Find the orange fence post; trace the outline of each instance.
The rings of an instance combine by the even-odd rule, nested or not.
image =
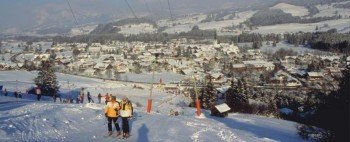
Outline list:
[[[197,108],[196,112],[197,116],[200,116],[201,112],[200,101],[199,99],[196,99],[196,110]]]
[[[147,113],[150,113],[152,108],[152,99],[148,99],[147,104]]]

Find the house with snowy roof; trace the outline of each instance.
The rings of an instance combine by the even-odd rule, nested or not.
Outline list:
[[[274,84],[275,85],[290,87],[298,87],[302,86],[302,83],[297,79],[293,77],[289,74],[281,70],[280,70],[273,75],[275,76],[270,79],[270,83]]]
[[[209,74],[208,72],[207,79],[211,79],[214,86],[221,86],[227,83],[229,81],[225,78],[224,74],[223,74],[219,72],[210,72]]]
[[[211,110],[211,114],[212,116],[225,117],[228,115],[228,111],[232,110],[231,109],[226,103],[223,103],[219,105],[215,105]]]
[[[104,52],[110,53],[115,52],[117,48],[113,46],[109,46],[103,45],[101,47],[101,51]]]
[[[111,69],[114,67],[109,63],[98,62],[93,68],[98,71],[107,71],[105,70]]]
[[[236,72],[241,73],[245,71],[246,71],[246,65],[244,64],[232,64],[231,69],[232,72]]]
[[[81,70],[85,70],[89,68],[93,68],[96,64],[94,61],[87,61],[83,62],[81,65],[80,63],[79,69]]]
[[[275,68],[275,64],[274,66],[273,62],[269,62],[262,60],[251,60],[249,61],[243,61],[243,64],[247,66],[247,67],[249,66],[254,67],[252,68],[258,71],[271,71]]]
[[[48,60],[50,58],[50,54],[35,54],[33,58],[34,58],[33,61],[35,60],[38,61]]]
[[[60,65],[67,65],[71,62],[70,59],[63,58],[63,59],[56,60],[57,64]]]
[[[81,53],[78,55],[78,59],[86,59],[91,57],[91,55],[87,53]]]
[[[102,47],[100,46],[91,46],[88,48],[88,52],[92,54],[96,54],[102,51]]]
[[[324,78],[324,74],[321,72],[308,72],[307,75],[309,81],[313,81],[322,80],[320,79]]]

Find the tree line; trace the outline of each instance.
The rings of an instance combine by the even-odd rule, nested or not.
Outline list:
[[[306,45],[312,47],[310,48],[326,51],[336,52],[343,53],[350,53],[350,42],[349,44],[350,37],[350,33],[337,33],[335,29],[324,32],[318,32],[310,33],[312,32],[303,33],[305,32],[294,33],[290,33],[284,34],[284,37],[288,43],[293,44],[296,46],[302,45]]]

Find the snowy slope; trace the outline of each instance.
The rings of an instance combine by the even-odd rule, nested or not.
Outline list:
[[[99,80],[68,75],[58,74],[58,79],[63,81],[69,78],[72,84],[78,87],[85,86],[95,97],[98,92],[117,94],[117,98],[124,96],[128,96],[135,103],[139,103],[142,105],[135,105],[135,112],[134,117],[131,122],[132,127],[131,132],[131,137],[126,141],[230,141],[228,142],[237,141],[288,141],[286,142],[303,141],[296,133],[295,123],[287,121],[253,115],[241,114],[231,114],[226,118],[220,118],[212,117],[205,111],[206,118],[200,119],[193,117],[195,109],[186,107],[186,98],[180,95],[167,94],[161,89],[156,88],[153,98],[154,103],[152,115],[144,112],[149,89],[133,89],[130,84]],[[115,141],[115,138],[106,138],[103,136],[107,130],[106,122],[102,111],[103,105],[97,104],[64,104],[54,103],[50,101],[36,102],[31,97],[25,96],[26,99],[15,99],[11,96],[7,97],[0,95],[0,141],[88,141],[96,141],[100,142]],[[6,72],[0,72],[1,85],[12,90],[14,84],[7,84],[5,80],[20,79],[30,81],[35,73],[22,71],[8,71]],[[169,109],[179,110],[181,116],[168,116]],[[17,86],[20,88],[26,86]]]
[[[270,8],[271,9],[279,9],[286,13],[289,13],[293,15],[291,16],[305,16],[309,14],[308,9],[302,6],[297,6],[289,4],[284,3],[280,3]]]
[[[350,2],[348,1],[345,2],[335,3],[324,5],[316,5],[316,6],[319,11],[320,12],[313,16],[314,17],[325,17],[329,16],[328,17],[341,15],[341,16],[345,17],[345,18],[350,16],[350,9],[342,8],[337,8],[333,6],[336,4],[344,4]]]
[[[131,122],[132,127],[131,132],[132,135],[128,141],[287,141],[302,141],[297,135],[295,128],[295,123],[286,121],[252,115],[238,114],[230,114],[228,118],[216,118],[208,116],[204,119],[199,119],[192,116],[170,116],[162,114],[147,114],[143,112],[144,108],[136,108],[135,117]],[[104,138],[103,136],[106,131],[105,119],[102,115],[102,109],[98,110],[87,107],[83,105],[69,104],[58,104],[28,101],[22,100],[19,102],[9,100],[8,97],[0,96],[0,119],[2,123],[0,125],[0,140],[3,141],[113,141],[113,138]]]
[[[340,19],[338,20],[332,20],[324,21],[317,23],[311,23],[305,24],[295,23],[281,24],[268,26],[264,26],[258,27],[259,28],[250,32],[254,33],[267,34],[271,33],[282,34],[286,32],[297,32],[301,31],[306,32],[314,32],[317,26],[319,27],[319,31],[326,31],[330,29],[335,28],[341,33],[345,33],[350,31],[350,27],[349,22],[350,24],[350,19]]]
[[[228,20],[218,21],[214,21],[201,23],[200,21],[196,21],[190,20],[187,22],[181,22],[184,24],[179,24],[175,26],[170,26],[164,31],[163,32],[167,33],[171,33],[171,34],[175,33],[186,32],[190,31],[193,27],[195,25],[197,25],[200,29],[205,30],[210,30],[214,29],[219,30],[226,27],[231,27],[234,25],[236,26],[245,21],[251,17],[257,12],[255,11],[242,11],[244,12],[239,12],[235,14],[237,15],[234,19]],[[178,23],[177,21],[174,23]]]
[[[155,33],[157,29],[153,27],[153,25],[146,23],[143,23],[139,24],[136,25],[134,24],[129,24],[121,26],[118,27],[122,30],[118,32],[125,35],[130,35],[144,33]]]

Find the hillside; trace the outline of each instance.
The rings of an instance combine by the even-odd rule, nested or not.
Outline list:
[[[183,105],[185,99],[180,96],[175,96],[164,92],[159,89],[155,89],[154,102],[154,112],[151,114],[145,114],[145,104],[148,94],[148,89],[132,89],[129,84],[114,82],[103,82],[102,80],[86,78],[60,74],[58,80],[65,80],[69,79],[75,88],[83,86],[88,88],[86,90],[91,92],[96,102],[97,92],[118,92],[116,97],[127,96],[135,103],[140,103],[140,105],[135,105],[135,112],[134,117],[131,121],[131,137],[126,141],[226,141],[230,142],[235,141],[248,141],[252,142],[271,141],[283,141],[287,142],[304,141],[297,135],[295,127],[296,123],[287,121],[253,115],[233,113],[226,118],[219,118],[210,116],[208,111],[204,111],[205,118],[198,118],[194,117],[194,109]],[[0,120],[5,123],[0,123],[0,136],[3,141],[103,141],[114,141],[114,138],[106,138],[103,136],[106,132],[106,121],[102,113],[102,109],[103,105],[95,104],[60,104],[49,101],[37,102],[32,100],[34,96],[28,95],[24,95],[24,99],[15,99],[11,97],[0,96]],[[28,72],[0,72],[2,85],[10,90],[13,89],[15,84],[7,83],[9,80],[22,78],[24,80],[30,80],[30,74],[27,79]],[[169,109],[174,109],[180,112],[180,116],[168,116]],[[18,88],[25,88],[26,84],[19,84]],[[66,88],[63,84],[61,87]]]
[[[105,24],[99,24],[95,29],[90,32],[90,34],[114,34],[118,33],[125,34],[135,34],[147,32],[153,32],[157,30],[155,28],[157,27],[156,23],[151,20],[144,18],[134,19],[136,18],[131,18],[129,19],[125,19],[114,22],[109,23]]]
[[[279,24],[275,25],[261,26],[256,29],[251,31],[253,33],[259,33],[264,34],[273,33],[282,34],[286,32],[292,33],[293,32],[297,32],[301,31],[306,32],[314,32],[316,31],[316,27],[320,27],[318,31],[326,31],[334,28],[338,30],[338,32],[343,33],[349,32],[350,30],[350,24],[349,26],[350,19],[341,19],[339,20],[332,20],[324,21],[316,23],[310,23],[306,24],[299,23],[295,23]]]
[[[271,9],[279,9],[286,13],[292,14],[292,16],[305,16],[309,14],[308,9],[304,7],[300,6],[297,6],[289,4],[284,3],[280,3],[270,8]]]

